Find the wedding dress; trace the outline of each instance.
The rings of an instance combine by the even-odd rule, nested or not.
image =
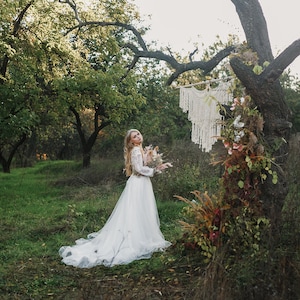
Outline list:
[[[99,265],[103,265],[110,267],[116,265],[127,264],[135,260],[150,258],[153,252],[162,251],[172,244],[165,240],[163,235],[160,230],[160,223],[152,185],[150,178],[154,175],[154,169],[143,165],[143,159],[141,151],[139,147],[134,147],[131,153],[131,161],[133,173],[129,178],[123,191],[112,213],[103,228],[99,231],[88,235],[86,239],[81,238],[72,246],[64,246],[60,248],[59,253],[64,263],[70,265],[81,268],[90,268]]]

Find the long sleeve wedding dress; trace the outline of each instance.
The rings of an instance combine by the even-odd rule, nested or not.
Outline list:
[[[122,264],[127,264],[135,260],[150,258],[153,252],[162,251],[172,244],[165,240],[163,235],[160,230],[160,223],[156,203],[150,178],[154,175],[154,169],[144,165],[141,151],[139,147],[134,147],[131,153],[132,174],[127,181],[126,185],[112,213],[103,228],[99,231],[88,235],[86,239],[81,238],[72,246],[64,246],[60,248],[59,253],[64,263],[70,265],[81,268],[90,268],[99,265],[104,265],[109,267]]]

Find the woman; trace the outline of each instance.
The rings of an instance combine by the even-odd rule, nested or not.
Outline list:
[[[161,251],[172,244],[165,240],[159,228],[160,224],[154,195],[150,179],[156,172],[160,172],[172,165],[168,163],[161,164],[153,169],[144,164],[142,144],[143,140],[142,134],[137,129],[132,129],[127,132],[124,142],[124,148],[125,168],[126,174],[129,178],[123,191],[111,215],[104,226],[100,231],[89,234],[87,239],[80,239],[76,241],[76,245],[60,247],[59,253],[64,263],[73,266],[83,268],[89,268],[99,265],[104,265],[110,267],[116,265],[127,264],[135,260],[151,258],[152,252]]]

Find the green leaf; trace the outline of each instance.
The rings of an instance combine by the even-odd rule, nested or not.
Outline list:
[[[279,183],[278,182],[278,178],[277,174],[275,174],[273,173],[272,183],[275,184]]]
[[[247,165],[249,169],[252,169],[253,163],[252,165],[252,161],[248,161],[250,162],[247,162]]]
[[[261,73],[262,73],[263,69],[261,66],[257,65],[255,65],[253,69],[253,72],[258,75]]]
[[[238,185],[241,189],[242,188],[244,187],[244,183],[241,179],[238,183]]]
[[[261,176],[262,180],[266,180],[267,179],[267,175],[265,174],[261,174]]]

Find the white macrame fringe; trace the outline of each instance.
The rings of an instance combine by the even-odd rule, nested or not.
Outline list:
[[[199,146],[203,151],[208,152],[212,149],[213,144],[217,141],[217,136],[220,136],[221,132],[221,122],[222,118],[219,112],[218,103],[222,104],[226,104],[233,98],[229,91],[230,82],[221,82],[215,89],[210,88],[205,90],[198,90],[192,86],[193,87],[180,87],[180,98],[179,105],[183,112],[188,112],[188,118],[192,124],[192,131],[191,138],[192,142],[199,144]]]

